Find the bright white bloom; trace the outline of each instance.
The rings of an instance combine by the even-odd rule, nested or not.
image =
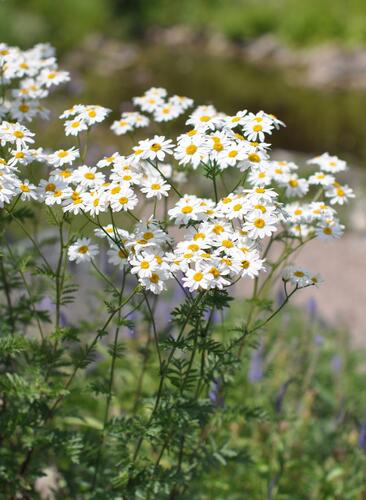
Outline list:
[[[71,165],[75,160],[75,159],[79,157],[79,151],[74,147],[71,148],[67,150],[62,149],[58,150],[51,154],[47,157],[48,162],[55,167],[60,167],[66,164]]]
[[[293,266],[289,266],[284,270],[282,275],[284,280],[289,282],[299,288],[302,288],[313,284],[312,279],[312,274],[307,270],[300,267]]]
[[[108,262],[118,267],[120,268],[118,269],[123,269],[128,266],[128,254],[125,250],[120,248],[115,245],[113,245],[107,252],[108,258]]]
[[[175,157],[181,165],[191,164],[193,168],[197,168],[199,164],[207,159],[207,151],[206,140],[202,135],[198,134],[191,137],[186,137],[180,141],[175,150]]]
[[[111,207],[114,212],[132,210],[134,209],[138,202],[137,196],[135,194],[132,189],[127,186],[121,186],[121,187],[117,194],[113,196],[110,201]]]
[[[338,183],[334,182],[332,186],[325,191],[325,196],[330,198],[330,205],[338,204],[342,205],[348,202],[349,199],[355,197],[353,190],[347,185],[343,185],[343,186]]]
[[[144,152],[142,156],[143,159],[153,160],[164,161],[166,154],[172,154],[172,140],[166,140],[164,136],[159,136],[155,135],[152,139],[144,141],[140,141],[138,148],[143,150]]]
[[[330,156],[327,152],[322,155],[314,158],[308,161],[308,163],[319,165],[320,169],[326,172],[332,173],[336,173],[347,169],[347,165],[345,161],[341,160],[336,156]]]
[[[72,120],[67,120],[64,125],[65,125],[65,134],[66,136],[70,135],[75,136],[79,135],[82,131],[84,131],[88,129],[87,123],[79,118],[76,118]]]
[[[211,288],[210,284],[214,278],[212,273],[207,273],[202,269],[196,268],[188,269],[185,275],[182,280],[183,282],[183,286],[188,288],[190,292],[193,292],[200,289],[207,289]]]
[[[77,264],[83,262],[88,262],[92,260],[99,252],[97,245],[91,243],[90,238],[80,238],[68,248],[68,256],[70,261],[75,261]]]
[[[170,273],[166,269],[162,269],[158,268],[148,277],[144,278],[140,278],[140,283],[148,290],[155,294],[159,294],[166,289],[166,282],[170,277]]]
[[[267,236],[271,236],[276,230],[276,225],[277,221],[275,217],[268,215],[260,210],[255,210],[248,218],[244,224],[243,229],[248,232],[248,236],[253,239],[257,239],[258,238],[262,239]]]
[[[160,200],[163,196],[167,196],[170,189],[170,185],[165,182],[162,177],[152,177],[142,181],[142,185],[141,190],[146,196],[146,198],[150,198],[154,197]]]
[[[295,174],[288,178],[285,184],[286,186],[286,196],[291,197],[301,197],[303,196],[308,192],[309,188],[308,181],[307,183],[306,179],[300,178]]]
[[[343,234],[344,230],[344,226],[337,221],[332,219],[326,219],[319,224],[316,228],[316,234],[320,239],[329,240],[340,238]]]

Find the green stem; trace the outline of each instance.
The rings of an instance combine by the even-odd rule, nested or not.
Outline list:
[[[163,363],[158,390],[155,400],[155,403],[148,422],[145,428],[149,428],[150,425],[154,417],[159,405],[166,376],[171,361],[177,348],[177,346],[183,335],[186,327],[195,308],[196,308],[204,294],[205,293],[200,293],[192,303],[191,307],[182,325],[174,346],[170,352],[167,361]],[[133,462],[136,461],[142,444],[145,436],[141,436],[138,441],[133,457]]]
[[[92,490],[94,490],[97,484],[97,481],[102,451],[109,414],[110,407],[112,399],[114,376],[115,367],[116,361],[116,353],[118,341],[120,330],[120,326],[118,325],[115,330],[113,345],[112,356],[108,386],[108,390],[105,409],[103,424],[103,428],[100,440],[92,484]],[[125,285],[126,279],[126,275],[127,274],[123,273],[122,285],[119,294],[119,302],[121,302]],[[120,320],[121,316],[122,308],[120,308],[118,312],[118,319]]]

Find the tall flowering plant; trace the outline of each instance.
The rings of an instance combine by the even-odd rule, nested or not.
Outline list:
[[[109,118],[110,110],[98,105],[77,104],[62,113],[66,147],[53,151],[40,147],[27,123],[49,114],[41,103],[54,85],[69,81],[69,74],[58,69],[52,48],[41,44],[28,51],[0,44],[1,101],[0,106],[0,182],[1,232],[0,279],[3,298],[1,305],[1,449],[0,486],[7,495],[32,495],[48,467],[53,466],[59,494],[69,496],[135,498],[176,498],[188,492],[191,480],[212,464],[243,458],[226,444],[215,441],[218,413],[226,414],[225,387],[239,365],[247,340],[266,327],[298,290],[321,284],[321,276],[293,264],[292,255],[313,238],[330,239],[341,237],[344,228],[337,218],[336,207],[354,196],[351,188],[336,181],[335,174],[346,169],[346,162],[326,153],[309,161],[310,176],[302,177],[295,162],[270,160],[269,136],[285,124],[270,113],[241,111],[232,116],[217,111],[213,105],[194,107],[191,98],[169,95],[164,88],[152,88],[132,101],[138,110],[125,112],[109,126],[114,134],[129,137],[133,146],[92,161],[89,149],[95,127]],[[251,287],[239,326],[225,331],[225,312],[244,283]],[[168,135],[171,122],[184,115],[187,129],[177,136]],[[94,309],[79,321],[70,311],[72,301],[82,310],[91,299]],[[283,288],[283,302],[274,306],[269,298],[275,282]],[[101,284],[94,284],[87,265],[105,286],[100,299]],[[28,243],[11,241],[14,234],[23,236]],[[118,373],[122,366],[125,374],[123,384]],[[149,138],[141,139],[143,128],[149,132]]]

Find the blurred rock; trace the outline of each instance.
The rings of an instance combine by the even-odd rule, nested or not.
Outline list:
[[[136,62],[139,52],[137,47],[134,43],[129,43],[116,39],[106,38],[98,34],[94,34],[88,36],[79,47],[69,53],[66,59],[66,64],[70,67],[79,69],[89,68],[93,66],[95,73],[104,75],[106,74],[110,75],[121,70],[129,67]]]
[[[366,50],[358,48],[356,49],[349,49],[333,44],[331,45],[326,45],[307,50],[302,57],[302,63],[305,68],[305,77],[308,84],[315,87],[350,88],[366,88]]]
[[[154,27],[149,28],[146,35],[148,41],[158,44],[163,44],[169,46],[183,46],[190,45],[196,42],[200,37],[199,32],[188,26],[182,25],[177,25],[168,28]]]
[[[296,63],[296,58],[294,53],[290,49],[285,46],[273,35],[268,34],[255,39],[247,44],[243,49],[243,56],[251,62],[260,63],[264,62],[272,64],[274,63],[284,65],[290,65]]]
[[[47,468],[43,470],[43,476],[38,478],[35,483],[35,489],[38,494],[42,500],[54,500],[56,497],[56,492],[58,488],[61,477],[59,473],[56,468],[52,466]]]

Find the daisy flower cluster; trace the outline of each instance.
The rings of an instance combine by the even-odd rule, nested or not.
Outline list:
[[[307,177],[300,175],[298,166],[293,162],[271,160],[268,137],[285,124],[275,117],[262,111],[254,113],[243,110],[231,115],[220,112],[212,105],[197,106],[186,119],[188,130],[175,137],[169,137],[161,132],[164,123],[180,116],[193,106],[192,98],[177,96],[170,97],[164,88],[150,88],[143,96],[134,98],[132,103],[141,110],[123,113],[120,120],[110,126],[117,136],[145,126],[152,130],[150,137],[138,141],[130,151],[112,153],[92,163],[88,161],[87,142],[91,128],[107,119],[110,110],[102,106],[76,104],[61,114],[66,134],[76,145],[55,151],[34,150],[35,135],[18,121],[11,120],[13,107],[6,101],[8,119],[0,123],[0,141],[5,155],[0,159],[0,206],[9,205],[13,199],[24,201],[37,201],[51,208],[83,217],[96,226],[95,237],[106,240],[109,263],[131,274],[142,287],[156,294],[166,289],[168,280],[178,282],[186,293],[230,287],[241,279],[255,279],[274,265],[267,261],[269,246],[275,241],[301,245],[313,238],[333,239],[341,236],[344,229],[337,216],[335,205],[342,205],[355,195],[349,186],[340,184],[334,175],[347,169],[346,162],[326,153],[309,161],[312,171]],[[57,71],[48,46],[38,46],[24,53],[1,45],[2,66],[6,80],[31,78],[42,87],[48,87],[45,70],[56,72],[55,83],[66,80],[69,76]],[[105,243],[96,244],[92,238],[83,236],[72,240],[68,250],[69,259],[78,263],[94,260]],[[322,278],[301,269],[289,268],[283,279],[299,288],[320,283]],[[48,177],[32,183],[20,170],[35,161],[47,166]],[[194,177],[207,179],[213,195],[200,198]],[[188,177],[191,181],[192,193],[181,193],[181,187]],[[20,59],[33,61],[23,73],[18,67]],[[109,218],[109,224],[101,223],[99,217]],[[122,229],[119,214],[125,215]],[[153,126],[158,121],[159,134]]]
[[[4,43],[0,43],[0,79],[3,90],[3,98],[0,104],[0,119],[7,117],[10,121],[29,122],[37,116],[47,119],[48,111],[40,102],[48,95],[51,88],[70,80],[68,72],[59,70],[53,47],[47,44],[38,44],[30,50],[22,50],[17,47],[13,47]]]
[[[186,112],[193,104],[193,100],[187,97],[175,95],[168,97],[167,89],[154,87],[146,91],[143,96],[133,98],[133,102],[142,112],[123,112],[120,119],[113,122],[111,128],[116,135],[122,135],[133,131],[138,128],[146,127],[151,123],[151,119],[156,122],[168,122],[173,120]]]

